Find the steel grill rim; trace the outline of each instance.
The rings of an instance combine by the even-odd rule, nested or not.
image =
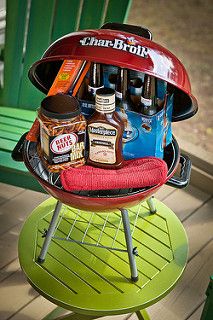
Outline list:
[[[81,191],[69,192],[63,189],[60,183],[59,174],[51,173],[47,171],[37,153],[37,143],[26,141],[24,148],[24,161],[26,166],[43,187],[47,185],[49,189],[55,190],[59,190],[64,193],[72,195],[76,195],[91,198],[115,198],[124,197],[137,194],[141,194],[145,191],[150,190],[150,192],[157,186],[142,188],[136,188],[109,190],[85,191]],[[167,181],[173,174],[176,169],[179,162],[179,147],[177,142],[175,138],[173,137],[171,144],[166,147],[164,160],[165,160],[168,166],[168,170]]]

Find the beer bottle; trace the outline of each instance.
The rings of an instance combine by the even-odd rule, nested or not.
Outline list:
[[[109,78],[108,87],[114,90],[115,90],[117,81],[117,74],[113,73],[109,75]]]
[[[145,115],[151,116],[157,113],[157,107],[155,101],[155,78],[151,76],[146,74],[144,78],[144,82],[142,92],[141,100],[140,104],[137,111]]]
[[[88,91],[85,97],[85,100],[94,101],[95,101],[95,98],[96,92],[99,88],[103,88],[103,78],[101,65],[98,63],[92,63],[90,68],[89,81],[88,87]]]
[[[166,142],[168,127],[167,111],[167,103],[169,95],[168,91],[166,94],[165,94],[163,107],[164,111],[163,124],[163,128],[164,132],[162,142],[162,148],[165,148],[166,146]]]
[[[142,92],[142,80],[140,78],[136,77],[131,79],[130,80],[130,98],[134,106],[136,106],[140,103],[140,99]],[[135,111],[137,111],[136,109]]]
[[[103,81],[104,87],[113,89],[114,91],[117,81],[118,68],[117,66],[109,65],[106,64],[101,66],[103,66]]]
[[[167,83],[167,88],[166,93],[164,97],[163,104],[164,113],[163,124],[164,133],[162,141],[162,148],[165,148],[167,143],[167,137],[169,122],[169,118],[167,118],[167,109],[170,105],[170,108],[172,103],[173,105],[173,96],[175,91],[175,87],[169,83]]]
[[[133,131],[132,127],[127,115],[126,111],[133,111],[133,110],[128,90],[128,70],[126,69],[120,68],[118,76],[118,80],[116,86],[116,93],[117,99],[118,113],[123,122],[124,125],[123,142],[131,138]]]
[[[126,110],[133,111],[133,107],[129,96],[128,87],[128,70],[123,68],[119,68],[119,69],[116,86],[115,90],[116,102],[116,103],[123,112],[128,111]]]

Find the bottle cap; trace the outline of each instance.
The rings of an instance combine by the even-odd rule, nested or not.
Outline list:
[[[77,116],[81,113],[80,108],[78,100],[75,97],[63,94],[55,94],[57,95],[49,96],[47,97],[42,100],[41,105],[41,112],[46,116],[50,118],[57,119],[63,119],[72,118]]]
[[[113,89],[109,88],[101,88],[96,91],[96,109],[98,112],[111,113],[114,111],[115,111],[115,92]]]

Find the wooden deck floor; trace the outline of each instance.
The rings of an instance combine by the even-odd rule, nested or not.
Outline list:
[[[182,222],[189,238],[189,259],[187,267],[182,278],[172,292],[160,302],[152,306],[148,310],[152,320],[158,319],[167,320],[199,320],[205,299],[205,291],[209,281],[209,277],[213,272],[213,217],[212,213],[213,203],[212,195],[203,192],[196,188],[191,186],[184,190],[178,190],[165,186],[155,196],[162,201],[174,211]],[[15,320],[32,320],[41,319],[52,310],[54,309],[54,305],[40,296],[30,286],[27,282],[20,268],[17,256],[17,245],[19,233],[24,220],[35,207],[48,197],[47,195],[2,184],[0,184],[0,248],[1,252],[0,259],[0,320],[10,319]],[[133,314],[113,317],[106,317],[101,319],[110,320],[108,319],[122,320],[126,319],[135,320],[136,316]]]

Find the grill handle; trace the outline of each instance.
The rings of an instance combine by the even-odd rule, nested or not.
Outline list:
[[[170,186],[181,189],[186,187],[189,184],[191,172],[191,161],[189,157],[181,154],[180,157],[180,163],[181,167],[180,172],[180,176],[173,176],[165,183]]]
[[[146,28],[138,26],[126,24],[120,23],[105,23],[101,28],[101,29],[105,29],[116,30],[127,32],[132,34],[141,36],[142,37],[147,39],[152,40],[152,35],[151,31]]]
[[[23,162],[23,151],[24,145],[26,138],[26,134],[27,136],[28,132],[25,132],[21,137],[14,148],[11,154],[13,160],[21,162],[22,160]]]

